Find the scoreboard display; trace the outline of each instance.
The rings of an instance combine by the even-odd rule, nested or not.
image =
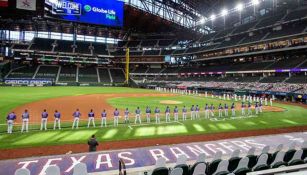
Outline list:
[[[116,27],[123,27],[124,3],[122,0],[45,0],[45,17],[53,18],[63,20],[77,22],[93,24],[109,26]]]

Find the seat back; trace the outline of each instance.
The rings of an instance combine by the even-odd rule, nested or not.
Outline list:
[[[256,154],[255,153],[256,148],[254,147],[252,147],[248,150],[247,155],[247,156],[252,155]]]
[[[198,163],[194,169],[193,173],[192,171],[193,174],[191,175],[204,175],[206,171],[206,164],[204,163]]]
[[[307,149],[307,141],[304,141],[301,147],[303,149]]]
[[[295,150],[296,148],[296,142],[291,142],[289,146],[289,150]]]
[[[229,161],[227,160],[222,160],[219,164],[215,173],[213,174],[216,174],[220,172],[228,172]]]
[[[21,168],[16,170],[14,175],[30,175],[30,171],[28,169],[24,168]]]
[[[261,154],[260,157],[259,157],[257,162],[255,166],[254,167],[254,168],[261,165],[267,165],[268,158],[268,154]]]
[[[155,168],[164,167],[166,167],[166,162],[165,158],[161,157],[156,160]]]
[[[47,167],[46,172],[45,170],[46,175],[60,175],[60,168],[58,166],[54,165]]]
[[[273,159],[272,165],[279,162],[283,162],[284,161],[285,153],[286,152],[280,151],[276,154],[276,156],[274,160]]]
[[[264,154],[268,154],[270,149],[270,146],[268,145],[263,148],[261,153]]]
[[[234,172],[240,169],[246,168],[249,169],[248,164],[249,162],[249,158],[247,157],[242,158],[239,162],[239,163],[237,167],[234,171]]]
[[[204,153],[202,153],[198,155],[196,162],[205,162],[206,156],[206,154]]]
[[[282,150],[284,146],[283,144],[279,144],[276,148],[275,152],[279,152],[282,151]]]
[[[84,163],[79,163],[75,165],[73,171],[73,175],[87,175],[88,174],[87,169],[87,165]]]
[[[234,150],[231,155],[231,158],[235,157],[239,157],[241,151],[238,149],[236,150]]]
[[[183,175],[189,175],[189,166],[186,164],[180,164],[178,165],[177,165],[173,168],[176,169],[174,168],[179,168],[183,170]]]
[[[294,154],[290,162],[294,160],[302,160],[301,157],[302,159],[303,150],[297,150]]]
[[[185,164],[186,164],[187,160],[187,157],[185,155],[181,155],[179,156],[178,156],[177,160],[176,165]]]
[[[183,173],[183,172],[182,168],[176,168],[172,170],[170,174],[171,175],[182,175]]]
[[[221,151],[217,151],[214,156],[212,162],[216,160],[217,160],[221,159],[222,155],[222,152]]]
[[[168,168],[164,167],[157,167],[159,168],[155,168],[152,172],[151,175],[169,175],[169,171]]]

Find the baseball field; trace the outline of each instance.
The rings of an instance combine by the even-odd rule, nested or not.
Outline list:
[[[103,145],[101,149],[111,149],[124,147],[145,146],[148,144],[167,144],[190,141],[194,141],[198,139],[204,140],[209,138],[214,139],[229,137],[244,136],[255,131],[268,132],[278,132],[282,130],[286,130],[301,129],[307,126],[307,111],[306,107],[274,102],[273,106],[264,106],[264,112],[258,115],[253,114],[251,117],[245,117],[241,116],[240,102],[236,101],[236,118],[225,117],[214,120],[204,119],[204,107],[205,103],[212,104],[216,107],[221,103],[231,105],[232,101],[202,96],[190,96],[186,95],[163,93],[151,90],[116,87],[0,87],[0,159],[18,157],[22,157],[21,153],[29,152],[27,156],[32,155],[31,149],[35,149],[34,154],[40,151],[46,154],[51,154],[62,153],[68,150],[77,151],[86,151],[86,142],[91,135],[95,134],[97,138]],[[179,112],[179,122],[174,122],[172,113],[171,116],[172,122],[166,124],[164,113],[166,106],[170,106],[172,112],[177,105],[180,112],[184,104],[189,110],[192,105],[199,105],[201,109],[200,115],[202,119],[196,120],[190,120],[190,116],[188,113],[186,121],[182,121],[182,116]],[[152,113],[151,123],[146,123],[145,110],[146,106],[150,107],[152,111],[158,106],[161,110],[161,124],[155,124],[154,120],[154,115]],[[21,114],[27,108],[30,113],[30,121],[29,132],[25,133],[20,133],[21,125]],[[7,134],[6,115],[13,110],[17,115],[17,120],[15,121],[13,134]],[[82,115],[79,129],[72,130],[73,113],[77,108],[81,111]],[[41,113],[43,109],[47,110],[49,114],[47,131],[40,131]],[[61,113],[61,130],[53,130],[53,114],[56,109]],[[87,128],[87,114],[91,109],[95,110],[95,117],[96,127]],[[108,114],[108,127],[100,127],[101,120],[100,113],[104,108]],[[118,127],[113,127],[113,112],[116,107],[120,110],[120,123]],[[142,124],[134,124],[134,112],[136,107],[140,107],[142,116]],[[130,124],[123,124],[124,108],[129,108],[130,114]],[[21,150],[19,155],[11,155],[12,152],[17,153]],[[217,116],[217,110],[214,115]]]

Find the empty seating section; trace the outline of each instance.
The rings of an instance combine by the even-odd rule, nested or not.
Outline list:
[[[295,145],[292,149],[291,145],[287,148],[282,148],[285,146],[282,144],[279,145],[271,151],[269,146],[265,146],[262,150],[256,151],[256,148],[252,147],[245,154],[238,149],[234,151],[226,156],[223,155],[221,151],[217,151],[210,159],[207,159],[206,154],[203,153],[199,154],[196,160],[192,165],[188,165],[187,158],[184,154],[177,157],[177,161],[173,167],[167,167],[166,161],[163,157],[157,158],[154,168],[150,173],[152,175],[245,175],[251,172],[257,172],[253,174],[286,174],[286,172],[294,172],[299,171],[305,169],[301,167],[293,170],[282,169],[275,169],[288,166],[301,165],[306,163],[304,153],[306,149],[303,142],[302,147],[296,148]],[[262,173],[258,171],[273,169],[275,170],[271,172]],[[304,174],[303,172],[298,174]]]
[[[36,75],[34,78],[47,79],[53,79],[51,80],[55,81],[58,74],[59,67],[57,66],[47,66],[41,65],[43,66],[40,66]]]
[[[81,68],[80,66],[79,71],[78,78],[79,82],[93,83],[97,83],[98,81],[98,79],[96,67],[85,67]]]
[[[177,73],[181,70],[180,69],[179,67],[166,67],[168,68],[164,69],[165,70],[160,73]]]
[[[307,77],[303,75],[295,76],[296,75],[292,76],[291,75],[291,79],[290,77],[286,82],[286,83],[290,83],[299,84],[297,83],[303,84],[307,84]]]
[[[285,76],[270,76],[266,77],[260,80],[261,83],[279,83],[284,81],[287,77]]]
[[[139,67],[135,68],[135,70],[131,73],[144,73],[149,69],[146,67]]]
[[[52,45],[55,41],[51,39],[35,38],[34,38],[31,45],[30,50],[46,51],[52,51],[52,47],[53,47]]]
[[[263,32],[254,32],[254,35],[250,36],[246,36],[242,41],[240,44],[250,43],[259,41],[264,37],[266,36],[267,32],[261,31]]]
[[[166,47],[171,45],[174,41],[175,40],[159,40],[158,43],[159,46],[162,47]]]
[[[208,41],[213,39],[215,35],[217,35],[216,31],[215,33],[206,34],[201,37],[199,41],[201,42]]]
[[[145,50],[144,53],[144,55],[159,55],[160,54],[160,50]]]
[[[127,46],[125,45],[129,42],[127,41],[119,41],[118,43],[118,47],[122,47]]]
[[[157,42],[157,40],[144,40],[141,42],[141,46],[144,47],[152,47],[156,46]]]
[[[298,19],[299,19],[307,17],[307,15],[306,11],[307,9],[301,9],[302,10],[298,10],[290,12],[285,18],[284,20],[287,21]]]
[[[253,70],[263,70],[270,66],[270,65],[274,63],[273,61],[266,61],[264,62],[256,62],[245,65],[247,66],[242,67],[241,71],[242,70],[246,70],[244,71]]]
[[[109,73],[107,68],[99,68],[98,71],[99,69],[99,74],[101,84],[102,83],[111,83],[111,81]]]
[[[159,73],[163,70],[160,68],[149,68],[147,72],[148,73]]]
[[[30,46],[27,44],[14,44],[13,47],[13,49],[15,49],[28,50],[26,49]]]
[[[179,49],[175,50],[172,54],[181,54],[185,53],[186,49]]]
[[[124,83],[125,79],[125,77],[124,73],[122,69],[110,69],[110,71],[113,81],[113,83]]]
[[[112,55],[117,56],[124,56],[126,52],[123,50],[118,50],[114,52],[112,52]]]
[[[70,66],[62,66],[59,77],[59,80],[57,81],[62,82],[76,82],[76,67],[74,66],[68,67]]]
[[[197,52],[202,48],[198,47],[190,47],[192,48],[188,48],[186,52],[187,53],[192,53]]]
[[[284,15],[284,13],[283,13],[273,16],[263,19],[257,24],[256,24],[255,28],[259,28],[268,26],[273,25],[279,21],[281,20]]]
[[[265,38],[267,39],[276,38],[284,36],[292,35],[302,33],[304,30],[306,26],[302,24],[298,23],[294,25],[293,24],[285,25],[283,25],[281,30],[275,31],[271,31],[269,35]]]
[[[161,53],[161,55],[170,55],[175,51],[173,50],[162,50]]]
[[[229,46],[237,45],[245,36],[244,35],[241,35],[237,36],[232,36],[229,41],[224,41],[218,46],[217,47],[217,48],[221,48]]]
[[[93,51],[94,54],[101,55],[109,55],[109,52],[107,50],[107,46],[105,44],[99,43],[92,43],[92,45],[94,50]]]
[[[9,74],[7,78],[32,78],[37,68],[36,66],[27,66],[19,68],[18,68],[14,70]]]
[[[61,52],[72,53],[73,49],[72,47],[73,43],[72,41],[59,40],[55,41],[57,42],[57,44],[54,50],[56,52]]]
[[[224,37],[230,35],[231,35],[231,33],[234,29],[235,28],[230,28],[225,30],[224,30],[220,32],[216,35],[215,36],[214,38],[219,38]]]
[[[248,22],[250,23],[243,24],[239,26],[237,26],[233,32],[233,34],[244,32],[248,31],[250,29],[255,26],[256,22],[256,21],[252,22]]]
[[[130,51],[130,55],[133,56],[139,56],[143,55],[143,51]]]
[[[287,58],[289,59],[284,59],[276,61],[276,62],[267,68],[268,69],[283,69],[294,68],[304,61],[306,59],[304,58]]]
[[[77,41],[76,44],[75,53],[90,54],[91,54],[90,46],[92,44],[88,42],[85,42]]]
[[[132,41],[132,40],[128,42],[127,47],[138,47],[140,45],[140,41]]]

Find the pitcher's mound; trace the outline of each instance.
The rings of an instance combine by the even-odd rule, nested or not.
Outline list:
[[[164,100],[160,101],[160,104],[164,104],[173,105],[177,104],[181,104],[184,103],[180,101],[168,100]]]

